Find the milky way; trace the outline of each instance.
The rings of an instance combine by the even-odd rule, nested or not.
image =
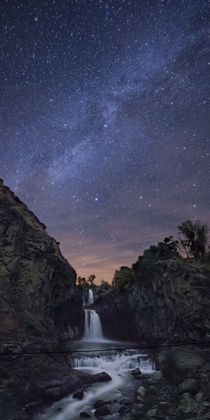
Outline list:
[[[4,181],[36,214],[48,226],[48,232],[61,242],[61,249],[80,275],[96,274],[99,281],[102,277],[110,281],[116,268],[134,262],[145,247],[162,239],[168,234],[176,234],[178,224],[187,218],[198,218],[205,222],[210,222],[209,206],[210,202],[210,158],[208,76],[210,68],[209,43],[207,26],[209,13],[207,1],[179,0],[148,1],[110,0],[41,0],[1,0],[0,91],[1,124],[0,149],[0,175]]]

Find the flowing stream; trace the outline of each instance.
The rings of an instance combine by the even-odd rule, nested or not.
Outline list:
[[[107,420],[119,420],[121,417],[119,411],[121,401],[126,399],[131,401],[133,397],[135,386],[135,381],[134,377],[131,373],[133,369],[139,368],[142,373],[147,374],[152,374],[155,370],[155,365],[153,361],[149,359],[147,355],[138,348],[125,348],[135,344],[108,340],[104,337],[101,322],[97,313],[93,310],[86,307],[94,302],[93,292],[89,288],[88,301],[85,305],[85,331],[83,339],[75,343],[75,353],[72,354],[70,362],[73,368],[93,374],[105,372],[111,376],[112,380],[104,383],[96,383],[84,390],[84,395],[82,400],[77,400],[70,395],[60,401],[55,403],[42,414],[35,418],[38,420],[76,420],[80,419],[80,412],[86,412],[93,419],[97,418],[94,416],[95,410],[93,406],[96,401],[101,400],[109,402],[110,415],[103,417]]]

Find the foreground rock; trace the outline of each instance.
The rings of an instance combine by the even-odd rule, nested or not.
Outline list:
[[[199,347],[187,346],[173,348],[160,353],[157,355],[159,371],[151,375],[142,375],[141,384],[136,390],[136,402],[133,406],[131,413],[131,418],[158,419],[182,419],[191,420],[210,419],[210,386],[209,382],[210,370],[210,348],[206,346]],[[127,419],[128,412],[123,411],[122,419]]]
[[[96,418],[102,418],[110,414],[111,414],[109,409],[108,407],[104,405],[104,406],[97,409],[94,414]]]
[[[74,398],[80,400],[82,400],[84,396],[84,392],[81,390],[74,392],[73,397]]]
[[[61,399],[77,390],[85,389],[93,383],[98,382],[98,378],[102,381],[102,376],[94,375],[90,375],[86,373],[71,369],[67,356],[56,355],[50,356],[44,355],[42,356],[29,356],[21,357],[13,356],[4,358],[4,363],[1,363],[0,407],[0,418],[6,420],[31,419],[32,415],[40,411],[52,403]],[[75,392],[76,398],[81,397],[81,393]]]
[[[110,375],[109,376],[106,372],[103,372],[93,375],[94,379],[95,377],[95,382],[104,382],[111,381],[112,379]]]

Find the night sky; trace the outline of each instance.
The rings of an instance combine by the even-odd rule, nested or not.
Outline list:
[[[80,275],[96,274],[98,281],[102,278],[111,280],[115,269],[135,261],[145,247],[162,239],[168,234],[176,234],[178,224],[188,218],[197,218],[210,223],[210,158],[208,76],[210,68],[207,1],[190,0],[23,0],[0,0],[0,112],[0,176],[4,181],[48,227],[47,231],[61,243],[61,250]]]

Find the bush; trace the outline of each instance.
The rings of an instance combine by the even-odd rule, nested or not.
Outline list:
[[[133,271],[131,268],[124,266],[123,266],[119,269],[121,270],[116,270],[114,276],[112,283],[112,286],[118,288],[118,289],[122,289],[128,285],[133,278]]]

